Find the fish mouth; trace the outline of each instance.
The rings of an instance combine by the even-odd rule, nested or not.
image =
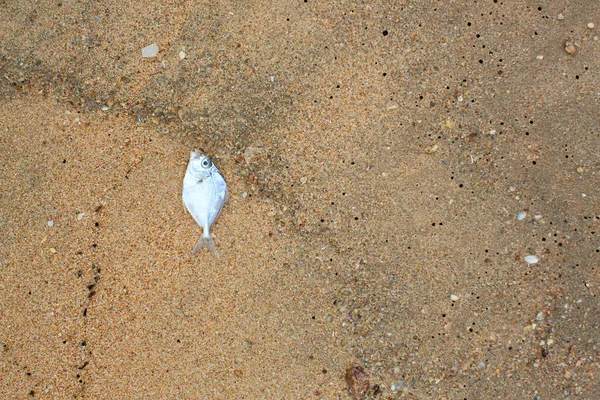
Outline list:
[[[199,158],[203,156],[204,156],[204,154],[201,150],[197,149],[195,149],[195,150],[191,152],[191,158]]]

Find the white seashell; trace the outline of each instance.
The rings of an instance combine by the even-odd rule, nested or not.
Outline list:
[[[533,255],[529,255],[524,258],[524,259],[527,263],[532,264],[536,264],[539,260],[539,258],[537,256]]]
[[[159,49],[156,43],[150,44],[152,45],[147,46],[142,49],[142,56],[145,58],[149,58],[154,57],[158,54],[159,50]]]

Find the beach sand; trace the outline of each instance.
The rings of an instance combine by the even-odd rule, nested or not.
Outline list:
[[[595,0],[558,2],[504,1],[254,1],[141,1],[129,6],[116,2],[42,1],[0,1],[0,398],[89,399],[542,399],[600,397],[599,328],[600,192],[600,9]],[[181,186],[190,151],[198,147],[210,156],[228,181],[230,197],[212,231],[220,256],[190,254],[202,231],[181,205]],[[158,56],[143,59],[141,49],[156,42]],[[525,262],[526,255],[538,257],[535,265]]]

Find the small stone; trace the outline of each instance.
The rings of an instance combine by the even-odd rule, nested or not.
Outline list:
[[[370,388],[370,384],[367,373],[365,372],[364,368],[360,366],[356,366],[347,369],[345,375],[345,379],[348,389],[354,398],[361,399],[365,397]]]
[[[544,56],[542,55],[538,55],[537,54],[536,59],[541,60],[543,60]]]
[[[77,216],[77,220],[80,221],[82,220],[85,215],[85,212],[81,212],[83,213],[79,213]]]
[[[307,182],[307,178],[306,177],[302,177],[301,179],[300,177],[300,182],[301,184],[305,184]]]
[[[274,76],[270,76],[270,81],[273,83],[275,79],[275,77]]]
[[[459,297],[455,295],[451,295],[450,298],[452,301],[458,301],[459,299]]]
[[[57,252],[57,250],[55,248],[51,248],[49,249],[52,254],[58,253]]]
[[[387,177],[388,175],[388,173],[384,172],[383,171],[381,175],[383,176],[381,177]]]
[[[572,55],[575,54],[577,50],[573,41],[567,41],[565,44],[565,50],[567,53]]]
[[[536,321],[543,321],[544,319],[544,314],[541,310],[540,312],[538,312],[535,318]]]
[[[243,192],[241,195],[242,198],[245,198],[249,195],[248,194],[247,192]]]
[[[179,53],[179,57],[181,61],[182,60],[186,58],[186,53],[184,51],[180,51]]]
[[[145,58],[149,58],[154,57],[158,54],[159,50],[159,49],[156,43],[150,44],[152,45],[147,46],[142,49],[142,56]]]
[[[553,339],[548,339],[546,342],[548,346],[552,345],[554,341]]]
[[[595,27],[594,23],[591,22],[587,24],[587,26],[589,29],[593,29]]]
[[[525,261],[530,264],[535,264],[540,260],[534,255],[529,255],[524,258]]]
[[[47,223],[49,227],[53,227],[54,225],[54,221],[51,220],[47,222]]]
[[[582,167],[578,167],[576,171],[580,174],[584,172],[584,169]]]
[[[565,18],[565,16],[561,13],[559,13],[557,17],[559,20],[564,20]]]
[[[233,371],[235,376],[239,378],[243,377],[243,373],[241,369],[236,369]]]
[[[107,106],[103,106],[102,109],[102,111],[108,111],[109,109],[109,107]]]
[[[522,211],[518,213],[516,218],[520,221],[526,218],[527,214],[525,211]]]
[[[425,153],[430,154],[437,152],[438,148],[439,148],[437,144],[431,147],[427,147],[425,150]]]

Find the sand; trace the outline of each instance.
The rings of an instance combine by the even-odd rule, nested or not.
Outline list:
[[[600,9],[595,0],[558,2],[458,1],[351,2],[339,1],[173,2],[0,1],[0,398],[87,399],[490,399],[600,398],[599,338],[600,120]],[[211,157],[228,181],[231,197],[212,231],[221,257],[190,253],[202,231],[182,207],[181,186],[190,151],[198,147]],[[142,58],[142,48],[157,43],[158,56]],[[537,264],[526,263],[525,256],[537,256]]]

